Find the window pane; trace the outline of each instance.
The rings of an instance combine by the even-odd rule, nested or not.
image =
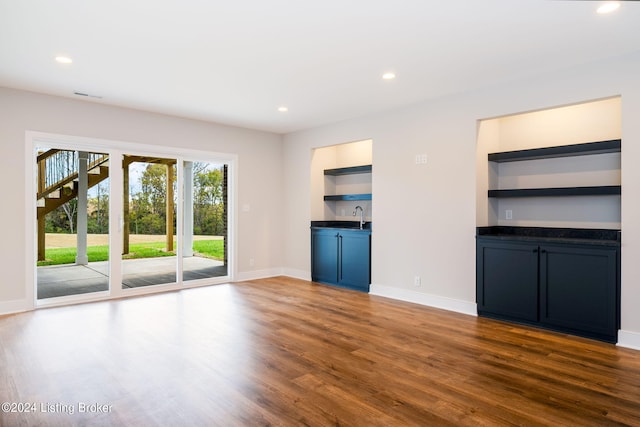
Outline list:
[[[205,162],[192,162],[186,161],[184,165],[184,225],[183,248],[183,281],[193,280],[224,276],[228,275],[227,259],[227,166],[223,164],[217,164]]]
[[[48,147],[38,147],[37,152],[37,231],[38,236],[37,269],[37,298],[42,299],[102,291],[107,291],[109,284],[109,267],[108,263],[109,245],[109,159],[108,154],[57,149]]]
[[[123,210],[124,228],[123,226],[122,285],[123,289],[176,282],[175,219],[176,160],[143,156],[125,155],[123,161],[123,177],[124,183]]]

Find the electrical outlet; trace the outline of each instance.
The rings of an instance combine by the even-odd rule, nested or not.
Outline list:
[[[418,287],[421,286],[421,277],[419,276],[414,276],[414,286]]]
[[[513,213],[511,209],[505,211],[505,217],[508,221],[509,220],[513,219]]]
[[[252,268],[255,264],[255,262],[254,258],[250,258],[249,263]]]

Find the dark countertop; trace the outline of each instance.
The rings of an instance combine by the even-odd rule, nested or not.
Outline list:
[[[334,228],[356,230],[360,229],[360,221],[311,221],[311,228]],[[367,231],[371,231],[372,226],[372,222],[364,222],[363,230]]]
[[[488,226],[490,227],[477,227],[476,232],[476,238],[488,238],[500,240],[541,241],[549,243],[571,243],[586,244],[606,246],[620,246],[621,238],[621,230],[601,229],[567,228],[535,227]]]

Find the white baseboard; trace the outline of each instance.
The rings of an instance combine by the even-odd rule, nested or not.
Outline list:
[[[443,309],[473,316],[477,316],[477,307],[475,303],[429,294],[417,292],[410,290],[381,285],[372,284],[370,287],[370,294],[414,303],[437,308]]]
[[[238,273],[235,281],[244,281],[260,279],[278,276],[285,276],[307,281],[311,281],[311,275],[309,271],[286,268],[273,268],[271,269],[249,271]]]
[[[274,268],[270,269],[258,270],[251,271],[239,272],[236,277],[234,281],[246,281],[266,278],[284,275],[284,268]]]
[[[294,278],[307,281],[311,281],[311,274],[309,271],[301,270],[296,269],[284,268],[282,272],[283,275]]]
[[[640,350],[640,333],[638,332],[619,330],[617,346],[638,350]]]
[[[29,304],[26,300],[12,300],[8,301],[0,302],[0,315],[16,313],[28,311],[33,309],[33,304]]]

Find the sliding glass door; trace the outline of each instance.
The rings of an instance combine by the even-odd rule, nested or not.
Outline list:
[[[177,282],[176,239],[176,159],[126,154],[123,159],[123,221],[122,288],[126,289]]]
[[[200,158],[205,160],[194,161],[177,155],[154,155],[142,149],[127,151],[104,144],[93,147],[90,140],[78,139],[46,138],[33,139],[33,157],[34,223],[35,304],[48,305],[98,298],[150,292],[160,284],[165,289],[178,289],[185,284],[192,286],[220,283],[230,278],[230,229],[229,200],[232,164],[228,159],[210,160],[203,153],[191,154],[189,159]]]
[[[38,300],[104,291],[109,289],[109,155],[102,153],[38,146],[36,150],[36,213],[37,231],[36,290]]]
[[[183,228],[182,251],[183,281],[189,281],[216,277],[227,276],[228,272],[227,240],[228,215],[228,165],[204,162],[183,161],[183,168],[183,195]]]

